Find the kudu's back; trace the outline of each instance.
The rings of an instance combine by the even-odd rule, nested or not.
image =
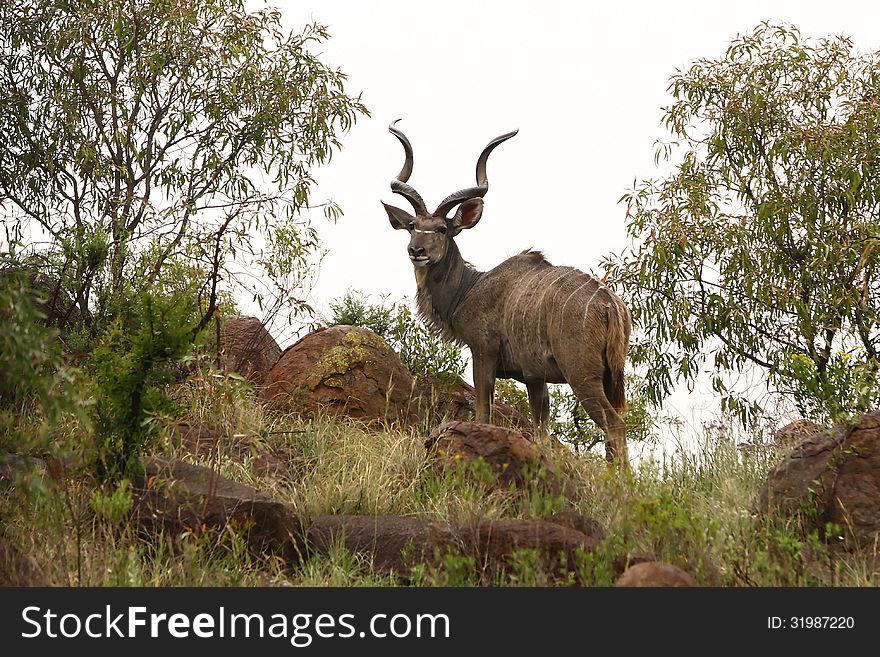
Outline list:
[[[596,278],[573,267],[551,265],[538,251],[527,251],[511,258],[485,274],[482,284],[475,287],[473,295],[493,299],[482,316],[476,304],[465,311],[473,320],[496,326],[502,346],[498,374],[523,381],[540,380],[549,383],[571,383],[572,380],[601,374],[606,395],[614,408],[620,412],[625,406],[623,375],[631,328],[629,313],[622,301]],[[491,333],[488,326],[480,332]]]

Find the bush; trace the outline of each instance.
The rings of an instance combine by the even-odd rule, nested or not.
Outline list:
[[[118,314],[90,355],[89,363],[96,400],[95,411],[98,469],[103,478],[113,480],[137,471],[140,456],[150,432],[149,416],[168,409],[170,402],[164,391],[164,385],[173,380],[172,364],[183,356],[192,343],[194,326],[187,319],[193,316],[191,299],[177,294],[163,294],[149,289],[129,301],[130,314]]]
[[[24,275],[5,267],[0,274],[0,361],[0,451],[19,455],[32,453],[42,455],[59,445],[53,445],[57,426],[65,414],[76,414],[85,420],[85,401],[78,393],[79,373],[64,362],[55,332],[42,324],[45,317],[35,306],[33,300],[40,300]],[[27,477],[14,477],[27,488],[32,484],[39,485],[39,478]],[[20,475],[29,467],[28,461],[19,461]]]

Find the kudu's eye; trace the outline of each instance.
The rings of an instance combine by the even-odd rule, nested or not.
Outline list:
[[[415,229],[415,224],[414,222],[410,222],[407,229],[411,231]]]
[[[444,235],[446,234],[447,230],[446,226],[442,226],[438,228],[437,231],[439,234]]]

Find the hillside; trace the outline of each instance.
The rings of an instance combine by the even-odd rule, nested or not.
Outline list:
[[[3,580],[7,583],[63,585],[245,585],[431,586],[442,585],[613,585],[629,564],[657,560],[679,567],[703,586],[857,586],[878,584],[877,556],[870,547],[845,550],[823,532],[807,530],[804,516],[769,514],[758,510],[758,493],[770,469],[783,458],[785,449],[760,439],[745,453],[721,434],[707,435],[702,450],[667,463],[643,461],[626,477],[592,454],[578,456],[565,447],[541,447],[541,465],[520,482],[505,481],[483,460],[446,469],[433,466],[424,442],[435,426],[435,418],[390,424],[321,413],[305,415],[271,407],[245,379],[202,367],[172,388],[174,414],[153,418],[155,430],[145,453],[146,476],[111,487],[101,487],[90,468],[77,467],[76,454],[33,454],[46,460],[4,465],[15,484],[2,487]],[[289,542],[258,544],[252,538],[265,528],[210,514],[211,497],[222,498],[219,477],[198,501],[199,522],[175,526],[147,521],[141,504],[175,478],[150,463],[190,463],[262,493],[292,521]],[[357,525],[335,532],[327,516],[342,517],[380,518],[371,526],[379,540],[357,542]],[[4,411],[4,430],[26,430],[40,419],[23,408]],[[499,537],[524,529],[538,537],[506,545],[480,543],[487,527]],[[75,444],[86,429],[68,416],[54,444]],[[381,536],[388,526],[398,553],[390,561]],[[513,527],[508,521],[545,522]]]

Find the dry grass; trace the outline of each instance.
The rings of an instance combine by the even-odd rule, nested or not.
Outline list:
[[[458,523],[497,517],[541,518],[569,508],[601,521],[608,535],[601,550],[578,566],[585,581],[606,585],[613,583],[616,568],[633,556],[650,556],[681,566],[706,585],[877,585],[880,581],[875,554],[833,555],[816,539],[802,536],[795,521],[760,517],[754,511],[754,495],[778,455],[772,448],[759,448],[743,456],[732,442],[709,437],[701,449],[672,463],[642,462],[630,478],[621,479],[598,458],[556,451],[551,457],[574,484],[565,499],[552,496],[536,485],[524,491],[492,490],[467,477],[439,475],[425,466],[424,436],[420,431],[376,427],[328,416],[310,420],[270,412],[244,387],[225,378],[208,376],[185,384],[176,394],[187,421],[217,429],[223,438],[209,456],[191,457],[176,449],[179,457],[218,468],[223,475],[259,488],[289,503],[304,517],[326,514],[404,515]],[[95,486],[88,477],[70,479],[67,488],[50,487],[27,498],[21,490],[6,488],[0,497],[0,535],[41,569],[47,583],[54,585],[289,585],[378,586],[403,584],[400,580],[374,572],[370,564],[338,547],[328,555],[294,567],[248,554],[242,538],[231,533],[176,537],[138,535],[108,504],[95,505]],[[439,567],[414,572],[410,584],[474,584],[465,558],[449,555]],[[552,582],[525,561],[496,583],[542,585]],[[153,443],[154,452],[174,452],[166,431]],[[258,466],[268,453],[276,467],[267,471]],[[62,430],[75,440],[78,427],[67,423]]]

